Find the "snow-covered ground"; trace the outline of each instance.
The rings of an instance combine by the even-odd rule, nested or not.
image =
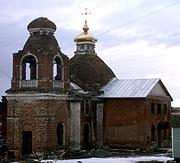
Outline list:
[[[173,160],[173,158],[164,156],[138,156],[136,157],[130,157],[124,158],[126,157],[112,158],[96,158],[80,159],[64,160],[44,160],[40,162],[44,163],[135,163],[139,161],[160,161],[165,163],[169,160]]]

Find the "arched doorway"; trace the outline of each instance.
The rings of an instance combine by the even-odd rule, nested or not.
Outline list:
[[[57,128],[57,141],[59,146],[63,146],[64,144],[64,127],[63,123],[58,123]]]
[[[84,127],[84,148],[89,148],[90,146],[90,129],[89,124],[85,124]]]
[[[160,122],[159,122],[157,126],[157,130],[158,138],[158,146],[160,149],[161,145],[161,132],[162,126]]]

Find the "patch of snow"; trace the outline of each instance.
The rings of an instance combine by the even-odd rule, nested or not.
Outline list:
[[[138,161],[160,161],[165,163],[170,160],[173,160],[173,158],[164,156],[140,156],[136,157],[130,157],[124,158],[126,157],[119,158],[121,157],[113,158],[96,158],[80,159],[64,160],[44,160],[40,162],[44,163],[112,163],[110,162],[117,163],[136,163]]]

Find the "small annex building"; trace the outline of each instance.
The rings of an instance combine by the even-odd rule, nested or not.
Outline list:
[[[104,145],[108,145],[114,147],[135,147],[144,148],[151,147],[156,144],[155,148],[156,147],[168,147],[171,143],[171,103],[172,99],[169,93],[160,79],[119,79],[115,78],[101,89],[102,93],[99,98],[103,99],[104,107]]]
[[[95,50],[95,44],[98,40],[89,33],[89,28],[86,20],[83,28],[83,32],[74,39],[76,46],[76,50],[73,57],[70,59],[62,52],[54,34],[56,30],[56,25],[51,21],[43,17],[31,21],[27,27],[30,35],[23,48],[13,55],[13,76],[11,82],[11,88],[6,91],[7,107],[7,138],[6,138],[8,153],[10,157],[18,156],[19,157],[26,156],[32,153],[42,153],[47,151],[66,150],[75,150],[86,149],[97,146],[101,147],[105,146],[122,148],[127,147],[134,148],[138,147],[145,148],[154,144],[160,147],[169,145],[171,120],[170,114],[171,102],[172,98],[163,84],[160,79],[129,79],[123,80],[117,79],[114,73],[102,59],[97,54]]]

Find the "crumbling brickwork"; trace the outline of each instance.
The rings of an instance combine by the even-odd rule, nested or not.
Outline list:
[[[48,150],[54,150],[58,149],[57,136],[57,127],[58,123],[63,123],[65,128],[64,127],[65,142],[64,146],[69,146],[69,109],[67,101],[62,98],[54,97],[52,99],[51,95],[47,95],[45,99],[41,99],[38,95],[27,96],[15,96],[7,98],[9,102],[8,105],[8,129],[7,133],[8,137],[7,138],[8,148],[17,150],[22,151],[22,131],[32,131],[32,152],[42,152]]]
[[[170,97],[160,97],[152,96],[142,99],[105,99],[104,102],[104,145],[107,145],[115,147],[128,147],[133,148],[137,147],[142,148],[146,148],[152,143],[158,143],[159,140],[160,146],[170,146],[170,134],[171,130],[170,125],[171,127],[170,104]],[[157,103],[161,103],[162,106],[167,104],[167,112],[165,115],[161,106],[161,114],[157,113]],[[152,139],[152,134],[151,128],[153,124],[155,127],[155,139]],[[155,104],[155,113],[151,113],[151,104],[153,101]],[[158,136],[158,124],[161,124],[160,132]],[[163,140],[167,142],[167,144],[163,144]],[[166,127],[164,123],[169,123]],[[164,133],[167,136],[163,136]]]

